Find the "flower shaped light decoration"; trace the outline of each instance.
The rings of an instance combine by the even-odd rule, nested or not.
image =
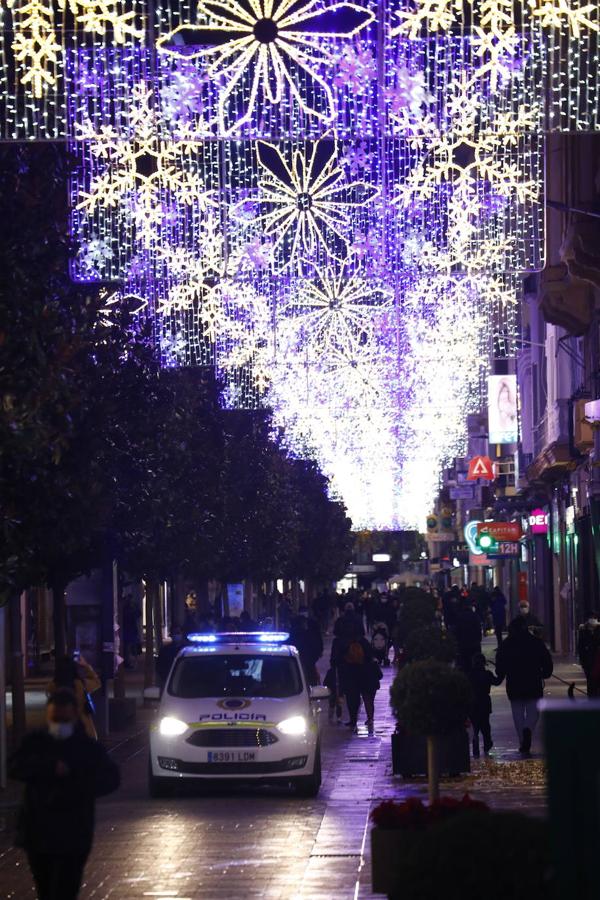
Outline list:
[[[203,0],[199,5],[199,21],[194,24],[184,24],[158,39],[158,49],[164,52],[204,60],[208,76],[221,86],[218,103],[219,130],[227,136],[252,119],[261,101],[280,104],[286,89],[306,115],[330,121],[334,113],[334,97],[324,70],[333,66],[333,58],[326,41],[352,38],[374,21],[374,13],[360,5],[344,0],[323,7],[314,0]]]
[[[327,136],[313,144],[311,153],[304,155],[299,149],[293,152],[290,164],[276,146],[261,141],[257,142],[257,152],[261,170],[259,176],[260,202],[268,209],[259,216],[266,234],[274,238],[272,252],[278,269],[295,264],[300,270],[303,258],[314,259],[319,252],[327,258],[342,260],[347,256],[352,213],[372,202],[378,195],[379,189],[361,180],[347,181],[343,170],[338,163],[337,141]]]
[[[353,352],[357,341],[361,346],[373,340],[375,327],[382,314],[392,306],[393,294],[389,286],[380,286],[372,280],[367,280],[351,268],[352,260],[343,265],[325,268],[315,265],[314,278],[300,280],[295,294],[283,308],[280,327],[295,332],[297,347],[309,346],[319,356],[337,350],[347,354]]]

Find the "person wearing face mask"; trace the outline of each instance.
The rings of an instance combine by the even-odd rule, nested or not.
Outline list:
[[[532,634],[537,637],[543,638],[543,624],[531,611],[528,601],[520,601],[517,615],[513,621],[523,620]]]
[[[75,696],[80,720],[87,734],[93,738],[98,738],[94,720],[94,709],[91,695],[101,687],[101,682],[94,670],[80,654],[76,658],[68,656],[58,658],[56,662],[54,678],[46,687],[46,693],[48,697],[60,690],[67,690]]]
[[[26,736],[9,763],[9,777],[25,783],[25,791],[19,816],[16,844],[25,850],[40,900],[75,900],[78,896],[85,865],[93,840],[96,798],[114,792],[120,785],[119,770],[100,743],[87,735],[79,719],[76,699],[72,692],[62,689],[51,695],[47,702],[46,728]]]
[[[585,624],[579,627],[577,650],[580,663],[585,673],[587,685],[587,692],[589,697],[596,697],[599,693],[599,689],[598,680],[595,676],[595,664],[600,646],[600,624],[597,612],[591,612]]]

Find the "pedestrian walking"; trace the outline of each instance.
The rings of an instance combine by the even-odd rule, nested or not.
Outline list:
[[[490,717],[492,712],[491,687],[500,683],[498,677],[493,675],[486,667],[486,659],[482,652],[473,657],[469,678],[472,690],[472,701],[470,713],[470,720],[473,728],[472,749],[474,759],[480,757],[479,734],[483,739],[483,754],[488,755],[493,745],[491,732]]]
[[[478,615],[473,609],[469,600],[462,600],[461,605],[455,619],[454,632],[458,647],[458,655],[457,664],[467,675],[471,668],[473,658],[477,653],[481,653],[482,630],[481,621]]]
[[[490,607],[494,630],[497,642],[499,648],[503,639],[503,634],[506,624],[506,612],[507,600],[500,588],[497,586],[492,589]]]
[[[39,900],[75,900],[78,896],[84,869],[93,841],[96,798],[115,791],[120,783],[119,771],[101,744],[87,735],[81,722],[73,692],[60,689],[49,698],[46,711],[47,723],[44,729],[26,736],[10,761],[9,772],[11,777],[25,783],[25,793],[18,819],[17,846],[24,848],[35,882]]]
[[[541,638],[543,637],[543,623],[531,611],[530,605],[528,601],[524,600],[520,601],[517,615],[513,621],[523,620],[532,634]]]
[[[293,619],[290,631],[290,643],[296,646],[308,684],[312,686],[319,684],[319,674],[316,666],[323,653],[323,642],[318,624],[315,620],[309,617],[307,608],[303,607],[301,613]]]
[[[337,619],[334,626],[334,637],[349,639],[357,630],[361,637],[364,636],[364,627],[362,619],[355,611],[355,607],[353,603],[349,601],[344,605],[344,611]]]
[[[549,678],[553,671],[552,657],[541,639],[529,631],[525,616],[520,615],[510,623],[507,638],[498,650],[496,660],[496,673],[500,684],[506,677],[506,692],[511,705],[513,719],[519,742],[519,751],[527,757],[530,753],[533,734],[539,717],[538,700],[543,696],[544,680]]]
[[[589,697],[593,697],[598,696],[598,687],[597,680],[594,676],[594,666],[600,647],[600,624],[597,612],[591,612],[586,623],[579,627],[577,649],[579,660],[586,676],[587,688],[587,693]]]
[[[374,700],[383,674],[373,655],[372,647],[357,628],[348,638],[337,639],[332,646],[332,664],[337,668],[341,692],[345,696],[350,720],[345,724],[354,730],[357,730],[358,715],[362,698],[365,708],[367,728],[371,734],[374,728]]]
[[[79,718],[83,725],[86,733],[89,737],[97,739],[97,733],[94,720],[94,706],[92,696],[101,686],[100,679],[93,669],[81,655],[65,656],[56,660],[54,679],[46,686],[46,693],[48,697],[60,690],[67,690],[74,696]]]

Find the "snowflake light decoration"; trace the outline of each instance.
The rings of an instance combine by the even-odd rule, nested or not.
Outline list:
[[[314,258],[320,250],[326,258],[343,259],[347,254],[352,210],[371,203],[378,194],[378,189],[360,180],[346,181],[343,169],[339,166],[337,142],[327,137],[313,144],[312,151],[307,157],[299,150],[293,151],[292,160],[289,164],[275,145],[257,141],[257,152],[261,170],[259,183],[261,203],[268,208],[260,217],[266,234],[274,237],[273,255],[279,257],[281,269],[293,265],[300,266],[302,258]]]
[[[31,0],[14,8],[15,34],[12,46],[22,85],[30,85],[34,98],[41,98],[48,87],[55,87],[57,78],[57,71],[62,54],[62,45],[58,42],[54,24],[54,12],[52,0]]]
[[[180,25],[172,32],[159,38],[158,47],[162,52],[203,59],[208,76],[222,87],[219,93],[218,109],[219,129],[222,134],[231,134],[251,119],[260,102],[281,103],[286,87],[304,114],[330,121],[334,112],[333,93],[323,70],[331,68],[332,60],[326,41],[352,38],[374,21],[374,13],[359,5],[343,0],[324,8],[317,5],[314,0],[253,0],[249,4],[239,0],[211,0],[198,6],[202,21]],[[303,92],[300,87],[301,80],[307,86]]]

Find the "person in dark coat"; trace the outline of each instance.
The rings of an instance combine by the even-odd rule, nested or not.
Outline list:
[[[450,589],[444,593],[442,601],[443,612],[445,625],[448,630],[454,632],[461,604],[461,595],[458,585],[453,585]]]
[[[519,749],[523,755],[529,755],[534,731],[539,717],[538,700],[543,696],[544,680],[551,677],[553,670],[552,657],[541,639],[530,633],[525,616],[519,616],[509,624],[507,638],[498,650],[496,660],[496,673],[501,683],[506,677],[506,690],[511,706],[514,724],[520,742]]]
[[[498,647],[502,644],[503,634],[506,624],[506,612],[507,600],[500,588],[497,585],[492,591],[490,605],[491,614]]]
[[[364,637],[364,627],[362,619],[356,612],[353,602],[347,602],[344,608],[344,612],[337,619],[334,626],[334,636],[341,638],[348,638],[357,631]]]
[[[374,730],[374,699],[383,675],[373,655],[372,647],[357,628],[349,637],[335,639],[332,646],[331,665],[337,667],[340,691],[345,696],[350,720],[346,724],[356,731],[361,698],[364,702],[367,719],[366,724],[370,734]]]
[[[478,615],[473,609],[469,601],[463,601],[456,618],[454,633],[458,647],[458,655],[457,664],[467,675],[471,668],[473,658],[477,653],[481,653],[482,630],[481,621]]]
[[[492,685],[498,685],[501,681],[486,668],[486,659],[482,652],[474,655],[469,675],[472,691],[472,702],[469,716],[473,729],[473,738],[472,745],[474,758],[480,758],[479,733],[483,738],[483,749],[486,756],[493,746],[490,722],[490,716],[492,712],[492,706],[490,693]]]
[[[319,684],[319,676],[316,665],[323,652],[323,643],[318,623],[314,620],[309,618],[307,609],[306,612],[294,617],[290,631],[290,643],[297,648],[301,662],[308,684],[312,686]]]
[[[47,706],[47,724],[44,729],[27,735],[9,762],[9,777],[25,783],[25,792],[18,822],[17,845],[24,848],[35,882],[40,900],[74,900],[78,896],[85,864],[93,842],[96,798],[114,792],[120,784],[119,770],[100,743],[87,735],[78,720],[75,697],[69,691],[59,690],[49,698]]]
[[[594,665],[597,655],[600,649],[600,624],[597,612],[592,612],[588,618],[587,622],[579,627],[577,647],[577,651],[580,663],[585,673],[587,685],[587,692],[589,697],[597,696],[597,686],[596,681],[593,677]]]
[[[526,624],[531,633],[540,638],[543,638],[543,624],[536,615],[531,612],[530,606],[528,601],[524,600],[520,601],[517,616],[511,621],[518,621],[522,619]]]

